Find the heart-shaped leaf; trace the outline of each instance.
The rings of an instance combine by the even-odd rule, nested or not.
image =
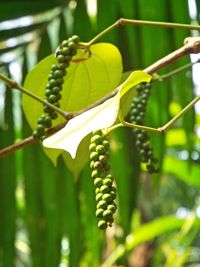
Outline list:
[[[119,50],[114,45],[107,43],[101,43],[90,46],[90,54],[82,50],[79,50],[73,61],[67,70],[67,74],[64,81],[62,96],[60,103],[63,110],[70,111],[77,111],[84,108],[110,92],[119,84],[122,74],[122,59]],[[45,97],[45,87],[48,75],[51,69],[51,64],[56,64],[56,60],[54,55],[50,55],[37,64],[29,73],[26,78],[24,85],[25,88],[43,98]],[[35,102],[27,96],[23,95],[22,103],[25,115],[32,129],[35,129],[37,125],[37,119],[43,113],[43,108],[41,104],[37,102]],[[49,149],[44,151],[50,159],[51,159],[55,165],[57,157],[63,152]],[[63,118],[60,116],[53,122],[53,126],[63,122]],[[80,161],[76,164],[81,164]],[[83,165],[85,162],[81,161]]]

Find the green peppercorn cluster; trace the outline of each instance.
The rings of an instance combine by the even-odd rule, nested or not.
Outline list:
[[[59,101],[62,97],[61,95],[62,87],[64,82],[64,78],[67,74],[66,70],[69,66],[72,58],[77,52],[77,48],[80,41],[79,37],[76,34],[68,39],[63,41],[59,47],[56,53],[57,64],[53,64],[51,67],[51,70],[48,76],[48,82],[45,88],[45,96],[47,101],[57,107],[61,107]],[[44,113],[38,118],[37,125],[37,129],[33,131],[33,136],[42,140],[47,137],[46,133],[48,129],[52,127],[52,120],[57,119],[57,114],[54,110],[47,106],[44,106]]]
[[[115,202],[116,196],[116,188],[113,183],[113,177],[110,173],[110,167],[109,160],[110,156],[109,151],[109,143],[108,139],[104,136],[102,130],[96,130],[93,134],[89,148],[90,152],[90,167],[92,171],[91,175],[94,180],[95,191],[96,199],[96,217],[99,219],[98,226],[101,229],[105,229],[109,226],[112,226],[113,220],[113,216],[115,212],[117,207]]]
[[[147,104],[151,93],[151,83],[145,83],[138,85],[136,88],[137,92],[137,96],[133,99],[131,107],[130,115],[130,119],[131,123],[141,125],[145,124],[144,123],[145,116]],[[148,171],[150,173],[155,173],[159,171],[155,164],[158,160],[155,157],[153,152],[153,148],[151,147],[150,142],[149,143],[150,138],[147,132],[143,130],[135,128],[133,131],[135,135],[136,141],[136,146],[138,150],[140,157],[141,162],[145,163]]]

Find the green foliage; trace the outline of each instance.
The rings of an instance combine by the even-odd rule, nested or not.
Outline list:
[[[199,126],[199,122],[195,121],[196,111],[192,110],[181,119],[173,130],[173,135],[167,134],[167,140],[162,136],[151,134],[152,145],[161,163],[161,174],[154,176],[150,176],[140,168],[139,157],[135,144],[135,140],[130,129],[118,129],[111,134],[111,163],[118,190],[118,206],[114,226],[104,235],[97,227],[97,219],[95,215],[95,196],[87,159],[89,155],[84,152],[89,143],[89,136],[80,145],[77,158],[73,161],[68,154],[64,155],[68,167],[59,160],[56,169],[45,155],[39,145],[34,145],[1,160],[0,179],[0,266],[15,266],[57,267],[61,262],[67,266],[130,266],[134,264],[126,248],[135,255],[137,246],[152,241],[152,258],[145,264],[158,267],[178,266],[182,267],[189,264],[188,259],[199,262],[199,223],[195,213],[199,203],[199,138],[193,129]],[[121,0],[97,1],[97,16],[88,15],[86,1],[66,1],[64,8],[61,1],[11,1],[2,1],[0,8],[1,22],[8,19],[19,19],[24,16],[32,15],[29,26],[13,23],[9,29],[5,29],[5,24],[1,24],[0,51],[0,66],[12,68],[9,63],[19,59],[24,65],[21,76],[25,77],[35,58],[41,59],[54,52],[49,50],[57,46],[71,34],[79,34],[82,40],[89,40],[120,17],[150,20],[192,23],[189,16],[187,1],[151,1],[147,4],[145,0]],[[143,69],[168,53],[180,47],[184,39],[191,33],[187,30],[176,30],[146,27],[126,26],[111,32],[101,40],[116,45],[100,44],[92,46],[97,56],[78,63],[73,62],[65,82],[67,86],[64,94],[62,107],[67,111],[78,111],[111,91],[121,83],[122,69],[122,54],[124,70]],[[169,109],[170,103],[178,103],[182,107],[192,99],[194,93],[190,68],[163,82],[156,82],[150,98],[145,125],[159,127],[168,121],[171,116]],[[22,124],[19,128],[19,98],[9,92],[6,96],[6,106],[1,106],[0,118],[1,148],[13,143],[20,137],[27,137],[32,133],[23,116]],[[53,54],[37,65],[30,73],[32,77],[25,87],[44,98],[44,89],[51,66],[55,61]],[[36,127],[38,115],[42,113],[43,106],[25,97],[27,103],[25,108],[27,117],[33,129]],[[127,115],[135,90],[131,90],[122,98],[121,103],[124,116]],[[185,57],[161,72],[167,72],[189,61],[189,57]],[[52,150],[47,153],[55,164],[60,153]],[[71,89],[73,73],[79,71],[76,85]],[[183,219],[168,215],[183,212]],[[85,67],[88,63],[91,75],[87,77]],[[187,152],[188,158],[183,160],[181,152]],[[97,70],[94,62],[102,63],[101,68]],[[59,116],[54,126],[64,120]],[[88,52],[83,55],[80,49],[79,56],[88,57]],[[95,91],[88,90],[90,81]],[[112,81],[108,89],[106,86],[110,78]],[[7,56],[8,51],[12,51],[12,58]],[[106,61],[106,70],[104,62],[109,55],[109,62]],[[15,37],[15,42],[10,42],[11,37]],[[4,99],[2,91],[1,97],[2,103]],[[16,105],[11,109],[13,101]],[[3,116],[6,123],[2,123]],[[196,21],[200,20],[197,14]],[[20,78],[17,72],[16,79]],[[26,33],[30,34],[28,40]]]

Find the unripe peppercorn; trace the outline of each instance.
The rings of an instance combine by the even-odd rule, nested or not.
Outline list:
[[[100,220],[98,223],[98,227],[103,230],[105,230],[107,227],[107,222],[104,220]]]

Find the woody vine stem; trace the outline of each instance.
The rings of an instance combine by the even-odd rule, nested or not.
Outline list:
[[[200,53],[200,37],[189,37],[185,39],[183,46],[164,57],[143,70],[145,72],[149,74],[153,74],[160,69],[182,57],[191,53]],[[181,24],[175,23],[157,22],[147,21],[133,20],[125,19],[121,18],[96,36],[92,40],[87,43],[82,43],[80,48],[90,49],[88,48],[106,34],[118,27],[126,25],[135,25],[142,26],[144,25],[149,26],[171,28],[189,29],[192,30],[200,30],[200,26],[196,25]],[[0,79],[11,89],[17,89],[43,104],[50,107],[64,117],[67,121],[72,118],[102,103],[113,96],[117,93],[119,89],[117,88],[107,95],[93,104],[78,112],[69,113],[62,110],[63,109],[58,108],[28,91],[19,84],[0,73]],[[150,127],[138,125],[134,125],[124,121],[121,115],[120,118],[121,123],[110,128],[110,130],[119,127],[128,127],[141,128],[150,131],[159,133],[163,133],[169,128],[182,116],[191,108],[193,107],[196,102],[200,100],[200,96],[197,96],[176,116],[171,120],[163,126],[156,129]],[[31,136],[27,138],[16,144],[12,145],[0,150],[0,157],[5,156],[17,150],[37,142],[38,140]],[[63,127],[64,127],[66,123],[63,123],[49,130],[49,134],[55,133]],[[171,73],[170,75],[172,75],[178,71],[178,70]],[[198,60],[196,63],[200,61]]]

